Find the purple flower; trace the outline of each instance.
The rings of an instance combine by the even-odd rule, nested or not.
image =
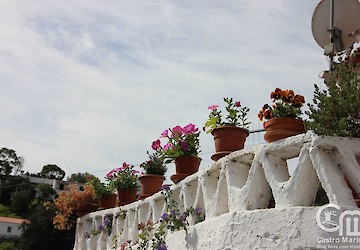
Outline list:
[[[97,231],[102,231],[104,229],[104,225],[100,224],[97,228]]]
[[[168,185],[164,185],[163,184],[162,189],[168,191],[170,190],[170,186]]]
[[[189,149],[189,143],[186,141],[179,141],[179,145],[180,145],[182,151],[185,152]]]
[[[200,215],[203,211],[204,210],[200,207],[198,207],[195,209],[195,213],[198,215]]]
[[[165,244],[162,244],[158,246],[157,245],[156,250],[167,250],[167,248]]]
[[[165,213],[161,215],[161,219],[165,220],[165,222],[168,218],[168,214],[166,213]]]
[[[186,213],[182,213],[180,216],[180,221],[184,222],[185,221],[187,217]]]
[[[104,224],[105,226],[109,226],[111,223],[111,221],[107,216],[104,220]]]

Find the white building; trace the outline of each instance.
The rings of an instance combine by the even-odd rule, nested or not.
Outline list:
[[[24,222],[29,222],[28,220],[16,218],[6,217],[1,217],[0,215],[0,237],[20,237],[20,236],[22,232],[20,228],[20,225]]]

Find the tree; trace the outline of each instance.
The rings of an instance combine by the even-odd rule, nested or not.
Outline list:
[[[75,227],[69,230],[60,230],[54,229],[53,222],[53,218],[55,215],[55,210],[52,208],[46,209],[41,201],[34,209],[32,214],[29,216],[30,223],[24,223],[21,225],[22,233],[20,241],[20,249],[25,250],[46,250],[50,249],[55,250],[68,250],[72,249],[75,241]]]
[[[41,183],[36,188],[37,194],[37,198],[41,200],[47,201],[48,200],[52,200],[56,192],[49,184]]]
[[[22,169],[24,161],[24,158],[20,156],[17,156],[16,152],[12,149],[9,149],[4,147],[0,149],[0,172],[1,174],[10,175],[10,174],[14,168],[15,171],[15,175],[16,174]]]
[[[23,189],[17,188],[11,195],[11,200],[10,198],[11,204],[11,209],[13,212],[20,213],[26,213],[29,205],[34,198],[34,195],[33,190],[29,189]]]
[[[69,181],[81,183],[86,183],[86,182],[94,177],[95,176],[86,172],[84,173],[82,173],[78,172],[80,173],[71,174],[70,179],[69,177]]]
[[[51,179],[56,179],[61,180],[64,178],[65,174],[65,173],[61,168],[54,164],[48,164],[44,166],[43,167],[40,173],[42,177],[48,178]]]
[[[33,190],[33,189],[30,182],[28,178],[24,178],[20,176],[14,176],[8,175],[10,176],[0,176],[0,201],[1,203],[6,202],[4,203],[9,202],[12,193],[17,190]]]

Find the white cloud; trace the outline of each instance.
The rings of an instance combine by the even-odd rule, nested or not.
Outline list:
[[[260,126],[256,116],[257,112],[265,102],[269,102],[269,94],[275,87],[290,88],[305,95],[308,102],[312,99],[313,83],[318,83],[317,74],[328,66],[321,50],[312,38],[310,25],[312,12],[315,8],[317,1],[166,1],[76,1],[63,2],[41,1],[25,6],[21,0],[3,3],[0,11],[2,36],[0,40],[0,91],[1,116],[0,125],[2,146],[12,148],[26,158],[25,171],[39,172],[42,166],[49,163],[57,164],[69,174],[81,171],[93,172],[114,167],[124,161],[136,164],[145,160],[152,141],[165,129],[178,124],[183,125],[192,122],[201,127],[208,114],[207,107],[212,104],[221,104],[223,96],[232,96],[251,108],[251,118],[254,130]],[[211,163],[212,136],[204,134],[201,138],[203,157],[202,168]],[[250,137],[248,144],[256,143],[260,138]]]

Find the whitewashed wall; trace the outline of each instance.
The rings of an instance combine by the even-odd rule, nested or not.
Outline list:
[[[205,210],[206,220],[191,227],[187,236],[184,231],[167,234],[168,249],[284,249],[318,247],[317,236],[325,233],[316,225],[315,215],[318,208],[313,206],[319,183],[323,186],[330,203],[340,205],[342,209],[350,209],[357,210],[357,206],[345,179],[345,175],[356,191],[360,194],[360,139],[325,137],[319,137],[311,133],[307,133],[268,144],[258,145],[235,152],[221,159],[208,168],[188,177],[173,187],[173,198],[178,202],[181,212],[190,207],[200,207]],[[117,246],[126,241],[136,242],[138,238],[137,224],[149,221],[159,221],[161,214],[165,212],[164,199],[159,193],[151,197],[122,207],[126,214],[125,220],[115,216],[121,208],[110,209],[89,214],[78,219],[75,245],[73,249],[111,249],[114,243],[113,239],[115,235]],[[113,227],[110,237],[104,233],[86,239],[85,235],[98,226],[104,215],[109,213],[113,214]],[[290,176],[288,170],[287,161],[294,158],[297,163],[294,173]],[[276,208],[268,209],[272,194],[274,198]]]

